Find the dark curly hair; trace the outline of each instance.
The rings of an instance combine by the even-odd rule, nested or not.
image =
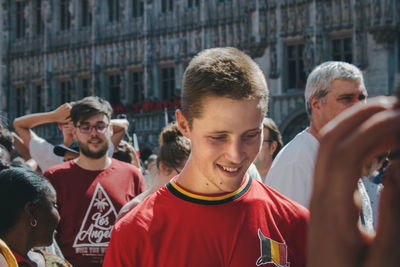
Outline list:
[[[17,222],[22,211],[26,203],[30,202],[35,205],[40,205],[48,192],[54,190],[52,186],[48,180],[42,176],[32,171],[27,170],[23,168],[16,167],[14,168],[4,168],[0,172],[0,237],[3,237],[6,232]]]

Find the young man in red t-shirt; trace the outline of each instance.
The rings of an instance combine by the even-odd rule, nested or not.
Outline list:
[[[107,267],[150,266],[176,267],[217,266],[243,267],[250,266],[280,266],[301,267],[305,265],[306,228],[309,214],[307,210],[257,181],[250,179],[246,172],[260,150],[263,132],[262,122],[268,107],[268,91],[266,82],[261,70],[251,58],[234,48],[216,48],[203,51],[192,60],[184,73],[182,108],[175,113],[180,130],[191,142],[191,153],[183,170],[165,186],[151,195],[119,221],[114,228],[103,266]]]
[[[80,153],[78,158],[50,168],[44,175],[48,178],[56,190],[57,194],[57,202],[61,219],[57,231],[56,239],[66,259],[71,262],[73,266],[81,267],[101,266],[103,261],[105,251],[110,240],[110,234],[119,210],[123,205],[143,191],[144,185],[142,174],[134,165],[116,160],[108,156],[108,147],[112,133],[110,122],[112,110],[109,102],[97,97],[87,97],[75,103],[71,110],[70,114],[74,127],[73,131],[79,145]]]

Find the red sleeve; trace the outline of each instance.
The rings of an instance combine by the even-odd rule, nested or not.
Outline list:
[[[135,183],[135,194],[136,196],[143,192],[144,192],[145,188],[145,184],[143,175],[140,169],[138,168],[136,168]]]
[[[106,252],[103,264],[103,267],[125,267],[148,266],[154,266],[153,256],[150,248],[149,235],[145,230],[134,222],[127,222],[121,221],[116,224],[112,232],[111,239]]]
[[[295,262],[293,262],[293,266],[306,267],[307,259],[306,257],[307,253],[307,232],[309,217],[308,211],[305,211],[301,217],[291,224],[292,229],[291,233],[290,238],[287,243],[290,244],[291,248],[295,253]]]
[[[47,170],[47,172],[46,170],[43,174],[44,177],[48,179],[50,183],[54,186],[53,175],[52,176],[53,172],[51,172]]]

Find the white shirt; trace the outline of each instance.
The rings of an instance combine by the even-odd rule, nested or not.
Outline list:
[[[42,172],[44,172],[49,168],[55,165],[59,164],[63,162],[63,157],[58,156],[53,153],[54,146],[41,137],[36,136],[32,138],[31,139],[29,145],[29,149],[31,157],[37,162]]]
[[[309,133],[307,128],[293,138],[278,154],[274,160],[265,180],[265,184],[275,189],[282,194],[308,208],[312,190],[313,182],[313,175],[315,163],[319,145],[318,140],[313,135]]]

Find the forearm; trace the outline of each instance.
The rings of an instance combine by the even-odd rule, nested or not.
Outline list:
[[[25,145],[23,140],[15,133],[12,133],[13,139],[13,143],[15,148],[24,159],[24,160],[28,160],[31,158],[29,150],[26,145]]]
[[[26,115],[15,119],[13,124],[16,132],[18,135],[22,140],[22,142],[25,146],[25,147],[29,149],[29,144],[32,138],[36,136],[34,132],[30,129],[37,126],[43,124],[49,123],[54,121],[53,117],[50,111],[45,113],[39,113]]]
[[[17,132],[17,134],[19,129],[30,129],[40,125],[54,122],[58,122],[56,116],[54,116],[54,112],[44,112],[42,113],[29,114],[15,119],[14,122],[14,126]]]
[[[129,122],[125,119],[114,119],[110,121],[110,125],[112,126],[112,130],[113,134],[111,138],[111,140],[114,145],[115,149],[118,147],[119,143],[123,138],[128,129],[129,125]]]

